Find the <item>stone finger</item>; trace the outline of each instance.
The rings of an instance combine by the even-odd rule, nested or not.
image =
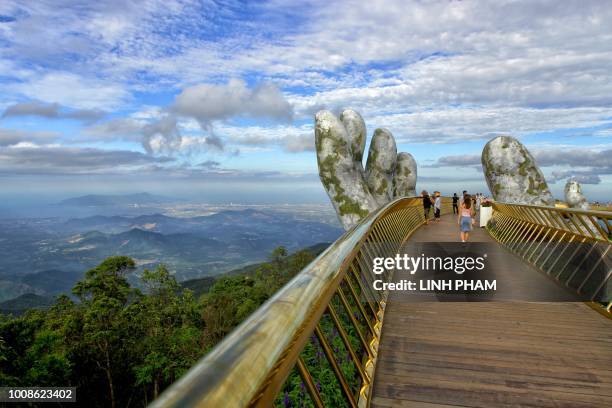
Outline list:
[[[393,179],[393,198],[408,197],[416,196],[417,166],[417,164],[411,153],[401,152],[397,156],[397,161]]]
[[[377,208],[377,204],[371,195],[362,173],[356,169],[352,152],[350,147],[351,139],[347,130],[342,122],[332,113],[328,111],[320,111],[315,116],[315,141],[320,178],[344,228],[348,229]]]
[[[379,128],[375,130],[369,149],[365,172],[367,184],[374,198],[379,206],[385,205],[393,198],[393,175],[395,170],[397,157],[397,147],[393,135],[386,129]]]

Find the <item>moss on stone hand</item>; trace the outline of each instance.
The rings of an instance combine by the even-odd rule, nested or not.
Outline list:
[[[528,194],[531,195],[537,195],[537,191],[535,190],[536,186],[535,187],[535,182],[532,176],[529,176],[528,181],[529,179],[529,185],[527,191]]]
[[[387,180],[383,178],[379,186],[376,191],[377,194],[380,195],[384,194],[387,190],[388,186]]]
[[[381,171],[380,167],[377,165],[378,151],[373,145],[370,149],[368,156],[366,167],[367,169],[372,170],[377,169],[375,170]]]
[[[366,217],[368,215],[368,211],[361,208],[357,202],[343,195],[344,201],[339,207],[339,212],[341,216],[351,214],[355,214],[362,218]]]
[[[527,170],[530,166],[531,164],[530,160],[525,157],[525,160],[520,164],[519,165],[519,174],[522,176],[527,176]]]
[[[335,167],[336,161],[333,156],[329,156],[320,162],[320,174],[322,182],[327,189],[331,191],[330,187],[333,187],[334,196],[333,201],[338,205],[339,215],[342,216],[354,214],[362,218],[368,215],[368,211],[362,208],[358,202],[345,195],[345,189],[341,186],[341,182],[335,173]]]
[[[496,183],[493,188],[494,191],[493,191],[495,195],[498,195],[501,191],[502,187],[500,183]]]

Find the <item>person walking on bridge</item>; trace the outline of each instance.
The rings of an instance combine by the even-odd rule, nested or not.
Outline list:
[[[474,213],[471,197],[467,193],[464,197],[458,216],[458,223],[460,227],[460,234],[462,242],[466,242],[469,238],[469,234],[472,229]]]
[[[428,225],[429,223],[429,216],[431,208],[433,202],[431,198],[426,190],[422,190],[421,196],[423,201],[424,214],[425,220],[425,224]]]
[[[435,191],[434,194],[435,199],[434,200],[434,215],[435,221],[437,224],[440,220],[441,210],[441,195],[439,191]]]
[[[459,213],[458,208],[458,204],[459,198],[457,195],[457,193],[454,193],[452,198],[453,214],[457,214]]]

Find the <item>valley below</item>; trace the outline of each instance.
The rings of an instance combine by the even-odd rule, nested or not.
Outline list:
[[[152,269],[163,262],[179,281],[216,276],[252,263],[264,261],[274,248],[281,245],[292,251],[319,243],[335,241],[343,233],[330,206],[321,204],[285,205],[259,205],[180,203],[148,197],[145,193],[130,200],[97,199],[89,196],[68,200],[62,203],[63,216],[40,217],[0,218],[0,303],[28,294],[49,298],[62,293],[69,293],[73,285],[82,278],[85,272],[109,256],[118,255],[130,256],[137,262],[138,270],[129,276],[130,284],[138,285],[140,275],[145,268]],[[81,217],[70,217],[71,212],[78,215],[93,214]]]

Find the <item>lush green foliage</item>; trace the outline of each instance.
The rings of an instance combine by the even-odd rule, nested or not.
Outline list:
[[[313,335],[300,354],[306,366],[325,406],[342,407],[349,407],[348,403],[331,365],[317,336]],[[357,368],[341,338],[338,330],[327,312],[320,319],[319,325],[321,332],[331,349],[333,357],[340,369],[353,395],[357,395],[362,384]],[[352,349],[359,359],[365,354],[357,332],[365,333],[366,329],[365,322],[362,315],[357,312],[357,306],[352,299],[348,298],[349,311],[344,307],[336,294],[331,301],[331,306],[336,312],[340,325],[344,329]],[[305,384],[295,368],[290,374],[282,390],[275,403],[277,407],[315,407],[307,392]],[[344,282],[341,286],[345,294],[349,290]],[[357,325],[353,325],[348,313],[352,314]]]
[[[260,264],[254,272],[223,277],[217,280],[207,293],[196,299],[190,290],[182,288],[163,265],[152,271],[146,270],[141,278],[147,290],[141,291],[130,287],[126,275],[136,268],[133,260],[124,256],[111,257],[86,273],[84,278],[73,287],[73,297],[60,296],[49,310],[32,310],[19,317],[5,317],[0,319],[0,384],[8,386],[76,386],[79,406],[144,406],[181,375],[230,331],[314,258],[315,254],[305,249],[289,256],[282,246],[272,252],[270,262]]]

